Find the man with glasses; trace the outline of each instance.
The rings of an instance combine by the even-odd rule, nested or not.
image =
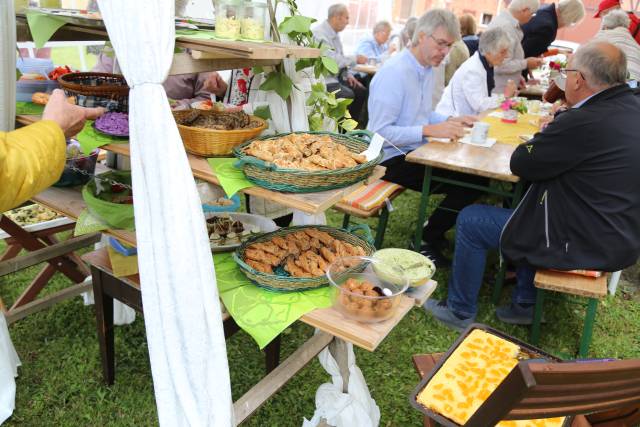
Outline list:
[[[464,117],[452,118],[436,113],[432,100],[434,81],[434,68],[441,64],[454,42],[460,38],[459,23],[453,12],[434,8],[419,19],[412,40],[412,46],[389,59],[373,78],[370,88],[369,109],[370,118],[367,129],[378,133],[385,138],[383,166],[387,167],[384,179],[421,192],[424,173],[424,166],[405,162],[405,155],[428,141],[430,137],[455,139],[463,136],[463,125],[470,125],[476,117]],[[431,216],[422,237],[429,244],[421,247],[425,254],[434,258],[436,265],[445,266],[448,261],[441,255],[441,246],[445,244],[444,233],[455,224],[456,213],[439,209]],[[458,210],[476,200],[480,193],[476,191],[453,186],[442,186],[446,196],[440,207]],[[436,170],[433,174],[475,183],[482,178]]]
[[[640,133],[640,101],[626,83],[627,66],[624,52],[610,43],[595,41],[581,46],[562,72],[566,77],[565,94],[569,109],[555,118],[544,130],[516,148],[509,162],[512,172],[532,184],[516,210],[480,205],[469,206],[459,214],[456,229],[456,247],[446,301],[429,300],[424,308],[448,327],[461,330],[474,321],[477,311],[477,300],[481,285],[488,249],[499,249],[503,257],[517,266],[517,284],[512,295],[512,303],[496,309],[497,317],[504,322],[514,324],[531,324],[536,296],[533,280],[537,269],[618,271],[634,264],[640,254],[640,148],[637,138]]]
[[[521,73],[526,70],[532,70],[542,65],[543,59],[536,57],[529,57],[525,58],[522,42],[523,38],[523,33],[521,26],[529,22],[539,8],[539,0],[513,0],[509,5],[507,9],[503,11],[492,20],[488,29],[499,27],[505,30],[511,39],[511,45],[508,59],[504,61],[502,65],[495,68],[495,84],[494,93],[498,94],[503,93],[505,87],[510,80],[519,84],[520,87],[524,87],[524,79]]]

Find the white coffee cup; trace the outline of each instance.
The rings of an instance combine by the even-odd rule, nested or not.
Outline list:
[[[485,144],[486,142],[490,125],[487,123],[479,121],[474,123],[471,133],[470,141],[475,144]]]

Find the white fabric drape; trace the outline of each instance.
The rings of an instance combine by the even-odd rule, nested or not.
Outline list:
[[[15,100],[16,88],[15,84],[16,56],[16,27],[13,1],[0,1],[0,131],[6,132],[14,129],[15,123]],[[16,386],[15,379],[20,361],[11,340],[4,315],[0,312],[0,425],[12,415],[15,405],[15,398]]]
[[[132,177],[135,199],[134,209],[144,315],[160,425],[171,426],[227,426],[233,424],[233,418],[229,376],[222,322],[212,258],[199,199],[183,146],[162,85],[172,63],[175,33],[173,0],[98,0],[100,10],[124,75],[130,87],[129,107]]]

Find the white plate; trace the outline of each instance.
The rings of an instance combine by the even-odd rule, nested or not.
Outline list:
[[[468,135],[459,140],[459,142],[466,144],[482,147],[489,148],[493,146],[496,142],[496,138],[487,138],[485,142],[485,144],[480,144],[472,142],[471,139],[470,135]]]
[[[204,214],[206,220],[214,216],[223,217],[227,217],[233,220],[238,220],[242,222],[245,227],[250,229],[254,228],[258,228],[262,234],[278,230],[278,227],[274,221],[263,216],[245,213],[208,212]],[[232,250],[241,245],[241,242],[222,245],[215,245],[210,242],[212,252],[223,252]],[[256,234],[250,234],[242,238],[244,240]]]

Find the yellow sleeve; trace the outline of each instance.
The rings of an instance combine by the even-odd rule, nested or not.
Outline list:
[[[22,203],[53,184],[59,179],[65,165],[66,151],[65,136],[57,123],[47,120],[30,125],[8,133],[0,132],[0,214]]]

